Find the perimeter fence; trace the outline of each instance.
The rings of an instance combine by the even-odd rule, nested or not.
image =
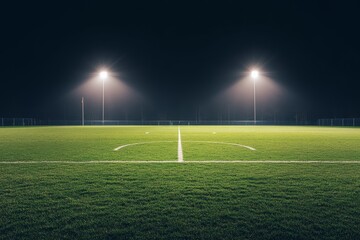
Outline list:
[[[33,118],[0,118],[0,126],[67,126],[84,125],[88,126],[105,125],[274,125],[305,126],[360,126],[360,118],[341,118],[325,119],[321,119],[310,121],[273,121],[261,120],[257,121],[249,120],[240,120],[226,121],[206,120],[199,121],[191,120],[104,120],[106,121],[98,120],[85,120],[83,124],[81,120],[44,120]]]
[[[37,125],[36,119],[32,118],[0,118],[0,126],[32,126]]]
[[[319,119],[318,121],[318,125],[321,126],[360,126],[360,118],[332,118],[330,119]]]
[[[98,120],[85,120],[83,124],[81,120],[44,120],[32,118],[1,118],[0,126],[60,126],[83,125],[87,126],[98,125],[317,125],[317,121],[266,121],[262,120],[256,121],[250,120],[226,121],[204,120],[200,121],[192,120],[104,120],[106,121]]]

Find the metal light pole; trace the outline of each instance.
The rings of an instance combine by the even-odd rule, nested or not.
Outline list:
[[[105,100],[104,96],[105,92],[104,87],[105,81],[108,77],[108,72],[106,71],[101,71],[99,74],[99,76],[102,81],[102,123],[104,126],[104,121],[105,117],[104,112],[104,100]]]
[[[84,97],[82,97],[82,102],[81,100],[82,106],[82,126],[84,126]]]
[[[102,84],[102,123],[104,126],[104,96],[105,92],[104,91],[104,87],[105,79],[103,79]]]
[[[256,70],[252,70],[251,73],[251,78],[253,79],[254,87],[254,124],[256,125],[257,118],[256,117],[256,79],[258,78],[259,74],[260,73]]]

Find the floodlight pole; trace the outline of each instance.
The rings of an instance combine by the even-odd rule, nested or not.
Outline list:
[[[103,87],[102,92],[102,123],[104,126],[104,89],[105,77],[102,82],[103,82],[102,87]]]
[[[104,126],[104,118],[105,120],[104,113],[104,102],[105,100],[104,95],[105,93],[104,86],[106,78],[108,78],[108,72],[104,70],[99,73],[99,76],[102,81],[102,123]]]
[[[258,71],[254,69],[254,70],[251,71],[250,75],[253,80],[254,84],[254,125],[256,125],[257,118],[256,117],[256,80],[259,76],[259,72]]]
[[[256,125],[257,118],[256,115],[256,80],[255,79],[253,80],[254,84],[254,124]]]
[[[82,106],[82,126],[84,126],[84,97],[82,97],[82,102],[81,100]]]

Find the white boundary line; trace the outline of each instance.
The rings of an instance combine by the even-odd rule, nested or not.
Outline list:
[[[268,160],[270,161],[262,160],[256,160],[252,161],[246,160],[228,160],[230,161],[222,160],[196,160],[192,161],[187,161],[182,163],[188,164],[197,163],[210,164],[215,163],[215,164],[219,163],[223,164],[360,164],[360,160],[358,161],[332,161],[326,160],[322,161],[312,160],[307,161],[299,160]],[[123,161],[119,160],[109,160],[99,161],[95,160],[89,161],[63,161],[0,161],[0,164],[113,164],[111,163],[118,164],[148,164],[157,163],[155,164],[170,163],[176,164],[180,161],[172,160],[163,160],[165,161],[157,160],[132,160],[134,161],[128,160]]]
[[[183,152],[182,148],[181,135],[180,126],[178,126],[178,162],[184,162],[183,157]]]

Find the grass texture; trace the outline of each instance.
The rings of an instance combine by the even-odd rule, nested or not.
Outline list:
[[[360,163],[341,163],[345,160],[360,161],[360,129],[354,128],[229,126],[181,126],[185,164],[177,162],[177,126],[161,127],[154,126],[128,127],[54,127],[0,128],[0,200],[0,239],[360,239]],[[191,162],[196,160],[302,160],[334,160],[340,163],[207,163]],[[53,161],[57,160],[74,162],[96,160],[100,163],[5,163],[19,161]],[[255,147],[256,151],[229,145],[207,143],[202,141],[235,143]],[[173,160],[173,163],[131,163],[132,160]],[[130,146],[115,152],[117,146],[138,142],[153,142],[148,144]],[[105,160],[128,160],[130,163],[101,163]]]
[[[163,164],[131,164],[41,164],[2,165],[0,172],[0,225],[1,239],[360,239],[360,165],[346,164],[333,165],[327,164],[202,164],[195,163],[183,164],[176,163]]]
[[[184,157],[184,161],[199,160],[340,160],[359,160],[360,152],[360,128],[295,127],[253,126],[181,126]],[[177,160],[177,127],[159,127],[155,126],[131,127],[45,127],[23,128],[0,128],[0,161],[48,161],[57,160],[74,161],[103,160]],[[222,144],[208,143],[204,141],[235,143],[255,147],[255,152],[245,148]],[[113,151],[117,147],[128,143],[148,142],[146,144],[130,146],[117,151]]]

